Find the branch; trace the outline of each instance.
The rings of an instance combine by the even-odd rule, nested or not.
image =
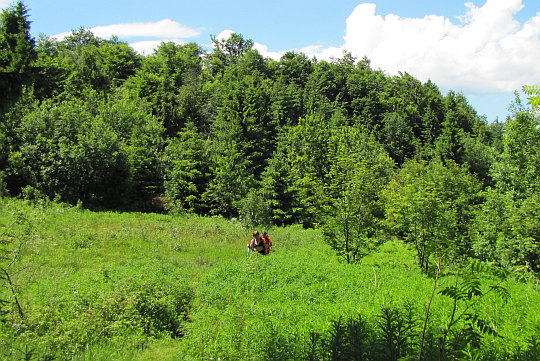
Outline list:
[[[453,297],[453,307],[451,316],[450,321],[444,333],[444,334],[440,347],[439,352],[440,350],[440,355],[442,355],[444,351],[444,346],[450,329],[457,321],[461,315],[457,318],[455,322],[454,321],[455,314],[457,309],[457,305],[458,297]],[[457,289],[458,284],[460,275],[461,267],[463,263],[463,258],[462,258],[459,265],[457,274],[456,275],[456,279],[454,287]]]
[[[419,353],[418,357],[418,361],[421,361],[422,357],[425,337],[426,330],[429,317],[430,308],[437,288],[437,284],[441,270],[441,262],[444,255],[443,256],[442,254],[437,263],[437,271],[435,277],[432,293],[429,300],[424,323],[423,328],[421,340]]]
[[[450,326],[458,322],[461,318],[461,317],[465,315],[467,311],[475,305],[485,296],[495,289],[497,289],[499,285],[500,285],[506,281],[510,276],[523,270],[523,268],[522,268],[509,273],[503,279],[493,286],[491,286],[489,290],[486,292],[482,294],[467,306],[460,314]]]
[[[15,300],[16,306],[17,304],[19,314],[21,318],[21,320],[24,320],[24,314],[15,290],[14,285],[10,276],[8,272],[7,273],[7,269],[1,268],[5,275],[5,279],[8,281],[11,291],[12,294]]]

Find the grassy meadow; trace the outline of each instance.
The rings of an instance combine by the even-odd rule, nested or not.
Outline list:
[[[359,264],[351,265],[340,261],[317,231],[293,227],[267,229],[275,245],[268,257],[253,254],[246,258],[246,246],[252,230],[237,222],[218,217],[177,216],[159,214],[96,212],[54,203],[33,203],[5,198],[0,201],[0,229],[4,254],[12,261],[3,260],[2,266],[10,275],[14,288],[3,287],[1,291],[0,358],[18,360],[298,360],[323,359],[416,360],[426,310],[433,288],[433,276],[422,275],[416,266],[414,250],[397,241],[386,242]],[[465,340],[467,321],[456,324],[444,359],[471,360],[536,359],[540,353],[540,346],[536,340],[540,333],[540,296],[537,284],[529,280],[511,278],[503,283],[511,296],[505,301],[494,293],[489,293],[472,308],[496,333]],[[441,328],[445,328],[453,309],[452,299],[436,292],[433,300],[424,344],[426,360],[435,358]],[[448,268],[439,279],[440,288],[453,283],[456,271]],[[496,281],[488,275],[481,279],[487,287]],[[457,303],[459,312],[465,303]],[[18,312],[15,298],[22,308]]]

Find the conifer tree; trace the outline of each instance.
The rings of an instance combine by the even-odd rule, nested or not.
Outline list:
[[[30,22],[28,19],[28,10],[22,1],[18,1],[15,5],[3,10],[0,16],[0,111],[6,110],[6,107],[17,98],[21,91],[23,84],[30,82],[33,74],[33,63],[37,57],[35,49],[35,41],[30,35]]]

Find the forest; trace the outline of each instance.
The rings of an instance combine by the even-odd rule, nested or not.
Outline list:
[[[236,221],[248,228],[282,229],[299,226],[304,230],[318,232],[339,263],[360,265],[387,245],[397,242],[410,248],[419,274],[437,279],[443,263],[454,270],[481,263],[528,283],[537,285],[540,271],[540,167],[539,86],[523,86],[529,98],[528,105],[516,95],[511,116],[502,121],[480,117],[461,92],[450,91],[444,95],[432,81],[423,83],[407,72],[394,77],[371,67],[369,58],[358,59],[347,53],[328,62],[309,58],[303,53],[287,52],[279,61],[262,57],[253,47],[253,41],[235,33],[227,39],[212,38],[213,48],[207,51],[199,44],[162,43],[151,55],[140,55],[119,38],[101,39],[82,27],[60,41],[41,34],[38,39],[31,38],[29,9],[20,1],[0,14],[0,197],[39,204],[52,203],[89,211],[144,214],[159,211],[178,217],[208,217]],[[8,283],[15,238],[7,236],[7,224],[2,224],[0,269],[7,275],[0,280]],[[478,287],[470,282],[462,295],[450,288],[445,293],[455,300],[481,295]],[[12,297],[0,299],[4,323],[14,315]],[[475,318],[473,325],[486,334],[492,329]],[[163,202],[164,210],[152,207],[156,198]]]

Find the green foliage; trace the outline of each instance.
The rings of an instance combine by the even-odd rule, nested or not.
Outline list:
[[[75,204],[79,199],[94,206],[121,207],[140,205],[162,191],[162,175],[159,168],[159,156],[163,146],[163,127],[144,108],[140,103],[127,99],[121,94],[108,97],[101,97],[94,92],[88,92],[87,104],[73,97],[59,104],[51,100],[43,102],[40,107],[32,102],[20,123],[13,131],[12,151],[9,155],[5,172],[8,188],[14,196],[27,186],[34,187],[52,199],[56,197],[62,200]]]
[[[21,282],[19,274],[27,265],[27,244],[30,240],[34,225],[34,221],[21,212],[15,212],[9,219],[4,222],[0,223],[0,321],[5,322],[11,322],[19,327],[24,327],[26,321],[24,307],[21,300]]]
[[[12,153],[16,157],[11,157],[8,172],[14,175],[27,173],[25,183],[40,190],[52,199],[58,196],[61,200],[74,203],[79,199],[94,205],[102,205],[109,201],[111,205],[119,206],[129,173],[125,152],[114,131],[102,120],[98,119],[91,121],[92,114],[87,110],[78,108],[79,102],[73,101],[59,105],[47,104],[28,115],[18,130],[22,145],[19,153]],[[12,180],[11,185],[21,189],[25,184],[15,184]]]
[[[377,324],[380,331],[378,337],[379,339],[380,351],[386,360],[396,360],[400,359],[404,356],[410,355],[414,352],[415,344],[414,339],[417,333],[416,331],[419,321],[415,313],[414,307],[410,304],[405,304],[402,309],[397,309],[383,308],[378,316]]]
[[[402,243],[384,244],[362,263],[350,265],[337,260],[319,232],[298,227],[276,228],[269,230],[275,245],[270,256],[251,255],[246,261],[245,246],[249,234],[241,224],[216,217],[209,218],[132,213],[96,213],[53,203],[34,203],[4,198],[0,213],[2,225],[20,213],[25,219],[39,219],[30,232],[22,256],[33,263],[31,268],[23,267],[17,275],[18,293],[26,318],[25,328],[15,327],[17,309],[9,308],[8,322],[0,323],[0,350],[3,358],[11,359],[26,355],[32,359],[105,359],[115,357],[121,360],[186,358],[191,359],[305,359],[330,360],[333,356],[343,359],[387,360],[417,355],[420,316],[430,291],[430,281],[414,268],[414,255]],[[465,317],[451,328],[456,331],[449,333],[445,355],[459,356],[467,347],[469,325],[474,323],[479,342],[470,345],[487,360],[512,359],[533,355],[534,345],[525,341],[536,334],[538,298],[533,285],[508,279],[504,287],[511,296],[506,302],[497,295],[496,281],[486,274],[487,264],[473,264],[470,270],[474,282],[460,282],[457,289],[464,291],[459,301],[460,311],[468,302],[483,299],[464,313],[481,316],[474,319]],[[437,325],[446,325],[452,306],[451,297],[441,295],[432,308],[426,344],[426,360],[439,360]],[[442,275],[443,288],[454,285],[455,274]],[[489,327],[502,336],[494,343],[490,334],[481,332]],[[24,234],[24,227],[12,229],[12,234]]]
[[[318,348],[320,350],[316,358],[312,356],[307,359],[332,360],[346,360],[350,359],[361,360],[367,359],[369,355],[373,352],[370,348],[373,344],[373,340],[374,336],[369,324],[360,315],[356,318],[350,318],[344,321],[341,317],[332,321],[331,327],[326,335],[321,335],[313,341],[319,341],[320,345]]]
[[[38,61],[39,71],[36,83],[37,92],[39,97],[49,97],[59,95],[63,92],[78,96],[84,96],[85,91],[91,89],[101,92],[110,92],[132,76],[140,66],[141,59],[131,47],[115,38],[104,40],[96,37],[88,30],[82,28],[73,32],[62,41],[42,37],[38,43]]]
[[[540,160],[538,156],[540,149],[540,130],[538,127],[538,121],[532,114],[526,113],[518,113],[515,117],[508,120],[505,128],[505,132],[503,136],[503,151],[499,159],[493,166],[493,177],[497,184],[497,188],[504,192],[513,192],[515,198],[522,198],[538,191],[538,180],[540,176]]]
[[[407,124],[403,115],[395,113],[391,113],[384,116],[383,135],[382,143],[390,156],[399,166],[404,163],[405,159],[410,159],[414,154],[415,148],[413,131]]]
[[[537,274],[540,268],[538,221],[538,180],[540,176],[540,164],[538,160],[538,141],[539,133],[537,120],[530,113],[518,113],[514,118],[507,121],[506,130],[503,136],[503,152],[494,163],[492,167],[492,174],[496,187],[487,191],[486,200],[482,206],[482,212],[476,217],[476,226],[478,230],[474,244],[475,251],[482,259],[497,261],[500,265],[511,266],[525,266]]]
[[[108,339],[111,343],[119,345],[127,342],[132,347],[144,346],[149,337],[181,337],[191,297],[189,289],[179,286],[177,282],[172,283],[148,269],[147,275],[155,274],[144,281],[140,276],[123,280],[110,279],[105,273],[104,282],[116,282],[115,288],[109,291],[76,287],[71,292],[51,297],[48,304],[41,305],[37,314],[33,313],[28,317],[28,329],[46,344],[52,354],[62,355],[75,354],[87,346]]]
[[[7,190],[5,181],[4,180],[5,174],[2,172],[0,172],[0,197],[6,197],[9,195]]]
[[[211,212],[229,217],[234,217],[238,215],[238,211],[242,208],[243,197],[247,194],[254,183],[254,177],[256,176],[248,171],[249,162],[241,156],[242,152],[238,143],[234,139],[220,145],[219,152],[213,153],[213,169],[210,170],[215,176],[210,182],[208,188],[208,196],[210,200]]]
[[[509,291],[501,285],[511,276],[511,273],[503,269],[494,268],[487,264],[472,260],[465,270],[459,268],[455,276],[455,281],[453,285],[444,287],[437,292],[440,294],[449,297],[453,304],[451,313],[445,327],[441,329],[443,334],[439,347],[441,356],[446,352],[446,341],[450,333],[457,324],[464,321],[466,325],[462,336],[467,344],[475,347],[479,347],[479,343],[480,335],[488,335],[497,337],[501,337],[488,321],[484,320],[475,308],[476,305],[491,292],[495,293],[501,297],[503,303],[507,303],[510,296]],[[499,279],[488,286],[484,286],[480,274],[489,272]]]
[[[37,53],[36,70],[30,87],[23,89],[23,96],[2,122],[0,138],[6,140],[0,158],[7,190],[15,196],[28,186],[50,197],[74,203],[78,200],[98,206],[144,210],[149,199],[167,193],[179,210],[235,217],[258,213],[257,222],[280,224],[302,223],[307,228],[323,222],[324,210],[329,201],[325,194],[339,166],[333,165],[336,140],[330,138],[348,132],[351,126],[369,130],[372,139],[354,139],[351,151],[369,158],[368,164],[385,163],[381,145],[399,167],[409,158],[417,156],[429,159],[434,156],[469,163],[472,171],[487,179],[488,160],[475,161],[474,153],[486,142],[462,144],[464,139],[473,139],[481,129],[481,122],[463,96],[452,92],[444,98],[432,82],[423,84],[407,73],[393,78],[370,68],[369,59],[357,60],[348,53],[330,62],[307,58],[304,54],[287,53],[278,61],[263,58],[253,47],[253,42],[236,33],[225,39],[213,38],[214,50],[206,53],[198,44],[163,43],[149,56],[138,56],[127,44],[115,38],[103,40],[82,27],[60,41],[42,36],[32,50]],[[76,164],[82,161],[85,167],[103,167],[121,179],[115,189],[107,177],[91,175]],[[93,150],[85,139],[95,130],[106,135]],[[79,159],[96,155],[111,152],[111,157],[103,165]],[[184,144],[185,126],[193,127],[198,140]],[[200,149],[203,140],[207,155],[187,155],[179,148]],[[261,207],[249,210],[247,197],[258,197]],[[103,186],[89,186],[95,181],[103,182]]]
[[[305,54],[287,53],[278,61],[266,59],[253,48],[253,41],[234,33],[227,39],[215,39],[213,52],[194,44],[162,43],[152,55],[142,56],[116,38],[100,39],[84,28],[59,41],[42,36],[36,45],[30,37],[26,8],[20,2],[2,13],[0,25],[1,67],[0,89],[6,94],[0,122],[0,192],[25,199],[24,208],[49,204],[48,228],[32,239],[28,252],[40,251],[44,258],[35,271],[42,279],[15,289],[33,329],[0,324],[2,348],[10,357],[47,358],[49,351],[63,357],[93,357],[95,349],[114,350],[124,344],[134,348],[153,344],[152,339],[173,336],[182,340],[168,348],[180,350],[193,359],[307,359],[344,358],[390,359],[415,357],[418,339],[406,323],[415,318],[401,307],[407,301],[423,302],[429,297],[430,281],[411,266],[415,254],[421,270],[429,276],[434,257],[446,254],[451,262],[470,255],[503,267],[521,267],[539,273],[538,123],[535,111],[517,112],[504,123],[487,124],[460,94],[451,91],[444,97],[433,82],[422,83],[407,73],[392,77],[371,68],[368,58],[357,60],[349,54],[327,62],[308,58]],[[484,275],[442,293],[424,333],[426,359],[463,357],[501,359],[534,354],[536,345],[524,345],[522,332],[532,337],[537,318],[523,315],[525,306],[501,306],[505,312],[466,312],[446,335],[446,349],[441,352],[437,326],[448,325],[447,311],[454,300],[459,306],[485,299],[505,291],[497,286],[486,296]],[[277,246],[271,257],[245,259],[245,225],[269,228]],[[164,218],[154,215],[91,214],[82,208],[149,211],[149,200],[166,195],[168,205],[182,217]],[[511,339],[502,349],[481,343],[492,331]],[[51,199],[77,204],[77,208],[55,206]],[[505,313],[523,328],[518,331],[502,318]],[[272,227],[298,224],[319,231]],[[252,333],[271,335],[253,346]],[[34,279],[23,268],[16,280]],[[525,88],[534,101],[538,89]],[[339,263],[336,252],[353,264]],[[259,307],[267,299],[276,308]],[[512,350],[512,342],[528,352]],[[518,300],[534,311],[536,305]],[[212,214],[212,219],[191,216]],[[223,216],[241,220],[228,222]]]
[[[244,55],[252,49],[253,45],[253,41],[249,39],[245,39],[241,34],[231,33],[227,39],[220,39],[214,36],[212,40],[214,47],[214,51],[207,56],[205,60],[207,66],[212,74],[215,75],[223,73],[228,66],[233,65]]]
[[[451,91],[444,97],[433,82],[422,83],[407,73],[391,77],[346,53],[340,58],[322,62],[290,51],[278,61],[265,58],[253,48],[254,42],[234,33],[227,39],[213,38],[214,50],[205,52],[198,44],[162,43],[152,55],[142,56],[117,38],[101,39],[82,27],[60,41],[43,36],[36,42],[30,37],[28,11],[20,1],[0,15],[0,113],[0,195],[20,196],[21,201],[5,200],[0,210],[0,224],[14,226],[2,234],[3,287],[1,301],[0,348],[6,358],[83,359],[138,358],[136,349],[143,348],[141,359],[185,358],[190,359],[417,359],[420,322],[425,322],[422,344],[424,359],[532,359],[538,355],[538,343],[524,341],[538,335],[537,299],[530,283],[498,285],[477,265],[453,277],[436,269],[440,291],[427,321],[418,319],[432,288],[428,277],[434,257],[445,255],[451,263],[470,255],[503,268],[520,267],[533,272],[519,277],[523,282],[540,270],[539,132],[537,114],[516,104],[517,112],[503,123],[488,124],[477,114],[463,95]],[[271,231],[275,246],[271,256],[245,258],[245,226],[263,226]],[[150,199],[164,195],[177,217],[88,212],[82,208],[147,211]],[[9,218],[18,213],[23,219],[46,218],[37,228],[26,228]],[[525,86],[531,106],[538,108],[538,86]],[[484,341],[496,335],[505,336],[496,343]],[[423,275],[413,268],[415,254]],[[78,207],[54,204],[52,198]],[[335,252],[352,264],[338,262]],[[239,223],[222,217],[239,217]]]
[[[23,86],[31,83],[34,73],[33,64],[37,57],[34,40],[30,35],[30,22],[28,18],[28,10],[22,1],[17,1],[16,4],[1,10],[0,19],[0,114],[6,111],[20,95],[23,89]]]
[[[293,176],[286,150],[286,144],[279,139],[276,151],[273,156],[269,161],[269,165],[262,174],[261,187],[260,191],[252,193],[255,197],[259,197],[256,202],[258,211],[261,210],[262,222],[281,226],[301,223],[302,206],[298,190],[293,180]]]
[[[463,140],[463,161],[469,166],[470,172],[474,174],[477,178],[483,182],[484,187],[493,186],[492,176],[490,170],[495,159],[496,152],[493,147],[487,144],[479,137],[475,137],[465,136]]]
[[[387,226],[391,234],[395,234],[414,244],[418,255],[418,263],[421,269],[427,274],[431,256],[449,252],[454,255],[467,254],[471,243],[468,233],[468,227],[474,215],[480,186],[477,180],[468,173],[467,169],[450,162],[447,167],[436,161],[426,164],[411,161],[405,164],[385,190],[386,218]]]
[[[392,162],[373,139],[367,139],[366,135],[355,128],[344,128],[342,133],[337,134],[331,144],[333,157],[330,162],[331,166],[328,176],[328,185],[325,189],[327,197],[325,208],[325,214],[321,226],[326,240],[337,253],[349,263],[356,263],[367,254],[376,242],[376,237],[380,230],[383,214],[380,198],[385,183],[390,176],[389,171],[392,166]]]
[[[524,92],[529,96],[528,101],[529,99],[528,103],[534,108],[539,108],[540,106],[540,85],[534,85],[530,86],[526,85],[523,88]]]
[[[202,62],[201,58],[202,50],[197,44],[191,43],[180,45],[170,42],[161,44],[152,55],[143,59],[142,64],[135,75],[127,80],[125,85],[132,97],[136,99],[145,99],[153,113],[165,126],[167,137],[174,137],[189,121],[201,128],[206,125],[202,115],[205,98],[202,87]]]
[[[207,189],[211,176],[209,164],[209,160],[210,156],[206,147],[207,143],[198,131],[193,123],[188,123],[181,133],[169,143],[164,152],[165,174],[165,180],[164,184],[166,196],[177,210],[204,215],[207,211],[205,200],[200,197]]]
[[[24,313],[24,327],[20,326],[20,318],[11,292],[2,281],[1,296],[8,295],[9,302],[1,307],[6,312],[0,325],[0,355],[10,360],[23,352],[36,358],[64,359],[75,355],[87,348],[92,349],[102,343],[111,352],[113,347],[134,350],[147,345],[153,339],[166,337],[183,338],[194,291],[189,283],[194,274],[183,268],[177,258],[181,251],[187,254],[199,254],[199,247],[189,251],[191,245],[197,245],[193,238],[205,236],[216,231],[216,223],[184,220],[179,222],[148,217],[144,220],[134,214],[127,217],[117,214],[97,214],[51,203],[46,207],[40,204],[2,199],[0,210],[0,222],[3,226],[2,241],[9,239],[18,258],[16,263],[10,263],[15,289]],[[33,220],[33,218],[43,219],[31,228],[19,220]],[[158,245],[167,250],[166,255],[153,251]],[[204,268],[204,262],[196,265]],[[22,248],[14,243],[23,244]]]
[[[540,270],[539,261],[540,257],[538,246],[538,196],[534,195],[522,200],[512,200],[512,193],[502,193],[495,191],[488,191],[486,195],[486,200],[475,220],[475,226],[477,230],[473,245],[475,252],[481,260],[492,260],[503,266],[510,267],[523,266],[537,274]]]
[[[319,219],[325,202],[324,187],[329,168],[329,161],[328,157],[330,133],[329,125],[325,118],[320,114],[313,114],[301,119],[297,125],[290,129],[286,137],[281,138],[288,145],[279,150],[287,152],[287,159],[290,175],[292,178],[292,188],[297,190],[298,199],[302,209],[300,218],[305,227],[313,227]]]
[[[162,194],[163,190],[163,166],[160,159],[164,146],[163,134],[165,130],[162,124],[149,114],[142,105],[124,98],[118,99],[114,98],[106,102],[111,104],[110,112],[104,112],[101,116],[121,138],[124,144],[129,168],[128,188],[130,191],[127,197],[128,204],[137,209],[143,208],[146,203],[154,196]]]
[[[30,22],[28,19],[28,10],[22,1],[18,1],[14,6],[2,10],[0,20],[0,54],[0,71],[14,73],[25,74],[37,56],[34,48],[34,40],[30,36]]]

